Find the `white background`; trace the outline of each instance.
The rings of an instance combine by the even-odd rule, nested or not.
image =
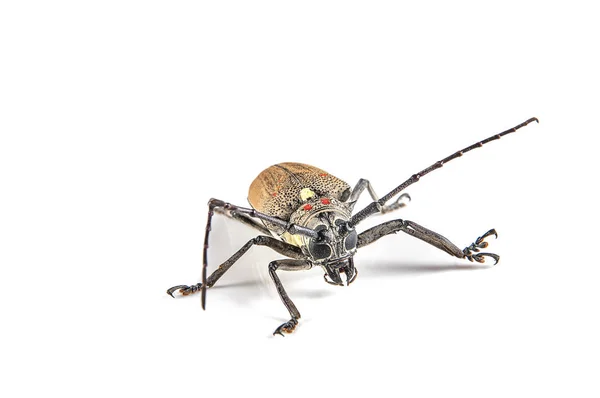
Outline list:
[[[0,220],[2,396],[277,396],[325,395],[468,397],[598,396],[599,344],[596,180],[599,95],[598,20],[590,2],[505,1],[492,6],[477,2],[315,2],[120,1],[2,2],[0,10]],[[295,334],[281,338],[270,333],[289,317],[267,276],[267,262],[279,257],[263,247],[251,250],[209,293],[206,312],[201,310],[198,296],[173,300],[164,293],[172,285],[199,281],[206,203],[211,196],[245,206],[248,185],[261,170],[280,161],[297,161],[315,165],[353,184],[361,177],[370,179],[381,196],[415,172],[461,148],[536,116],[541,121],[450,163],[408,189],[414,201],[404,210],[360,224],[362,229],[393,216],[412,220],[441,233],[462,248],[493,226],[500,234],[488,249],[503,256],[497,267],[474,266],[401,233],[361,250],[355,258],[360,275],[350,288],[325,285],[320,270],[280,275],[303,316]],[[211,242],[210,267],[215,267],[255,234],[250,230],[217,217]]]

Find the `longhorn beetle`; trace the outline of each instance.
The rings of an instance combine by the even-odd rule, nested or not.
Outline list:
[[[399,219],[385,222],[358,234],[355,228],[360,222],[377,213],[386,213],[405,206],[403,199],[411,199],[407,194],[403,194],[390,204],[386,204],[404,189],[420,180],[424,176],[463,154],[516,131],[534,121],[539,122],[537,118],[532,118],[510,129],[469,146],[437,162],[415,174],[384,196],[378,199],[369,181],[361,178],[353,189],[345,182],[315,167],[298,163],[281,163],[270,167],[260,173],[250,186],[248,198],[251,208],[240,207],[217,199],[210,199],[204,240],[202,282],[191,286],[178,285],[166,290],[171,297],[177,291],[184,296],[201,291],[201,308],[205,309],[207,287],[212,287],[235,262],[254,245],[269,247],[287,258],[271,262],[267,268],[280,297],[292,318],[275,329],[274,334],[292,333],[297,325],[301,315],[287,294],[277,274],[277,270],[288,271],[308,270],[316,266],[322,267],[325,272],[324,279],[330,284],[341,286],[352,283],[358,277],[353,258],[357,250],[387,235],[402,231],[458,258],[484,263],[486,257],[492,258],[495,265],[499,260],[499,255],[479,251],[488,246],[486,238],[493,235],[497,238],[497,232],[492,228],[462,250],[443,236],[411,221]],[[207,256],[212,217],[217,212],[255,228],[263,234],[249,241],[207,277]],[[354,205],[366,188],[374,202],[352,215]]]

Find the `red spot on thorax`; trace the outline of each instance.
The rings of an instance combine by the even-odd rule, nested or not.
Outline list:
[[[327,176],[327,173],[320,173],[319,176],[323,177]]]
[[[271,196],[276,197],[277,195],[277,193],[275,192],[271,194],[273,195]]]
[[[303,209],[306,211],[308,211],[312,209],[312,205],[311,204],[308,204],[304,205]]]
[[[322,198],[321,201],[322,204],[327,205],[331,203],[329,199],[327,198]]]

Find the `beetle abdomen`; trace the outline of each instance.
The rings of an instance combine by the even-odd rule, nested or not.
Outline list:
[[[332,175],[320,169],[309,165],[298,163],[280,163],[267,168],[259,174],[249,187],[248,201],[253,208],[263,213],[283,219],[288,220],[293,212],[297,210],[302,203],[300,193],[302,189],[308,188],[321,197],[334,198],[344,202],[350,194],[350,187],[347,183]]]

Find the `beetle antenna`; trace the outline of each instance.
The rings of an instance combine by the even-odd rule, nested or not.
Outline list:
[[[206,303],[207,265],[207,255],[209,244],[209,237],[211,229],[212,219],[213,214],[214,216],[214,210],[217,204],[215,204],[213,199],[211,199],[208,204],[209,209],[207,219],[207,223],[205,228],[205,232],[203,250],[203,258],[201,290],[201,305],[203,310],[205,310]]]
[[[383,205],[404,189],[418,181],[422,177],[434,170],[441,168],[446,163],[462,155],[467,152],[480,147],[489,142],[499,139],[503,136],[512,133],[534,121],[539,123],[539,119],[532,117],[524,122],[508,130],[490,137],[458,151],[451,155],[437,162],[423,170],[413,175],[407,180],[386,195],[378,200],[373,202],[363,209],[354,215],[348,223],[350,227],[355,226],[363,220],[372,215],[380,211]]]

